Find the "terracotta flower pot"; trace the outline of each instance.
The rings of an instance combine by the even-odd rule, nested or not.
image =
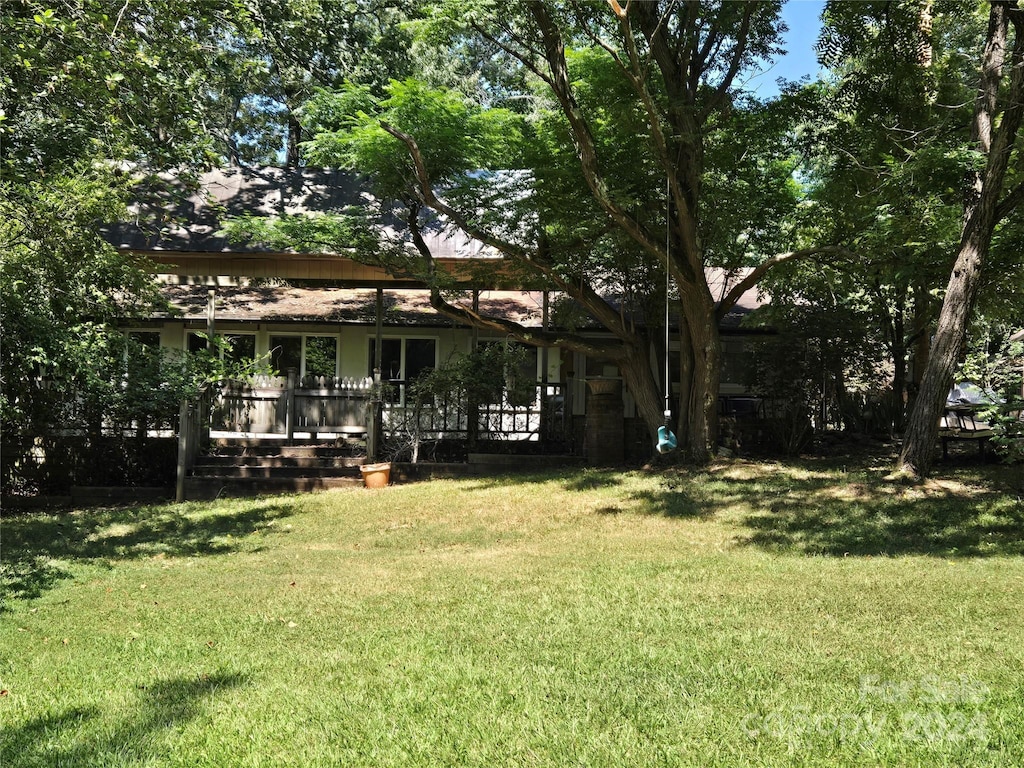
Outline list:
[[[379,463],[375,464],[365,464],[360,466],[365,488],[381,488],[385,487],[389,484],[391,465],[390,463]]]

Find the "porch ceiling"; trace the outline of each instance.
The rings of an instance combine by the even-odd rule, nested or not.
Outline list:
[[[327,287],[261,286],[223,286],[216,289],[216,314],[218,322],[322,322],[373,325],[376,317],[376,291],[372,289],[354,289]],[[453,322],[431,308],[427,290],[385,290],[383,322],[390,326],[445,327]],[[480,311],[534,328],[541,328],[543,319],[543,296],[538,292],[510,291],[483,291],[479,297]],[[176,311],[172,316],[190,322],[205,322],[209,289],[202,285],[164,285],[161,290]],[[472,300],[468,295],[461,301],[469,306]]]
[[[389,273],[381,267],[366,265],[341,256],[288,253],[236,253],[186,252],[132,249],[133,253],[156,265],[156,273],[216,282],[217,277],[261,279],[278,278],[284,280],[316,280],[339,287],[365,288],[374,287],[425,287],[424,281],[415,276]],[[516,281],[506,274],[501,259],[488,259],[436,258],[436,267],[447,272],[459,283],[465,283],[467,287],[488,288],[508,287]]]

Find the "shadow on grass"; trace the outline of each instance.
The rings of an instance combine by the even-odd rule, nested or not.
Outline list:
[[[117,560],[156,556],[205,556],[237,551],[244,542],[247,550],[253,550],[253,544],[244,538],[265,528],[273,521],[293,514],[293,507],[286,503],[262,501],[212,510],[194,506],[113,507],[57,514],[32,513],[3,518],[3,556],[0,560],[0,613],[9,610],[9,600],[37,598],[71,575],[66,563],[88,561],[102,563]]]
[[[724,473],[713,482],[717,497],[737,499],[745,511],[738,520],[745,531],[739,538],[741,544],[771,551],[835,556],[904,555],[924,555],[940,557],[1024,556],[1024,500],[982,472],[957,473],[910,487],[887,480],[883,472],[860,472],[845,480],[836,471],[808,471],[806,466],[801,470],[783,467],[754,479],[736,478]]]
[[[1003,467],[980,465],[945,469],[944,475],[911,487],[885,479],[892,464],[867,460],[849,471],[841,462],[797,460],[786,464],[747,462],[724,464],[708,470],[677,469],[658,473],[653,487],[629,491],[629,508],[646,514],[678,519],[717,519],[738,527],[737,541],[741,546],[757,547],[768,551],[827,556],[924,555],[939,557],[1024,556],[1024,499],[1008,484]],[[615,474],[591,471],[564,482],[567,488],[580,490],[618,485]],[[603,515],[623,510],[614,503],[596,510]]]
[[[165,752],[167,745],[161,742],[167,737],[175,737],[183,725],[201,715],[209,699],[219,691],[246,684],[246,677],[233,673],[218,673],[196,677],[159,680],[139,688],[138,700],[134,704],[131,717],[120,719],[113,729],[98,720],[104,715],[97,707],[75,707],[59,713],[49,713],[18,726],[4,728],[0,748],[0,765],[21,768],[61,765],[76,766],[113,764],[123,765],[150,764],[155,756]]]
[[[620,473],[613,470],[583,469],[574,471],[572,476],[565,480],[564,487],[571,491],[584,491],[621,486],[623,481]]]
[[[571,491],[586,491],[619,486],[623,482],[621,476],[626,470],[603,469],[570,467],[559,467],[546,470],[517,471],[513,470],[497,472],[482,476],[460,478],[468,483],[467,490],[488,490],[521,485],[541,485],[554,482]]]
[[[681,519],[708,518],[714,514],[713,510],[707,505],[700,502],[688,493],[678,488],[661,492],[645,491],[632,494],[630,498],[641,503],[643,513]]]

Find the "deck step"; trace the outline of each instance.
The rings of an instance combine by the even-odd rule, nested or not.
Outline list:
[[[248,444],[240,443],[212,445],[208,455],[220,457],[228,456],[303,458],[354,457],[363,452],[359,447],[333,444],[327,445],[318,444],[314,445],[287,445],[272,443]]]
[[[185,492],[187,500],[208,500],[228,496],[232,497],[284,493],[299,493],[339,488],[362,486],[362,480],[359,476],[303,477],[240,478],[229,476],[217,476],[201,477],[193,476],[185,480]]]
[[[276,440],[218,439],[213,442],[208,453],[200,457],[186,482],[185,493],[187,499],[210,499],[222,496],[247,496],[277,493],[297,493],[340,487],[363,485],[359,466],[366,461],[358,446],[342,442],[295,445],[286,445]]]
[[[278,455],[258,456],[204,456],[200,457],[196,467],[212,468],[257,467],[292,469],[345,469],[357,467],[366,461],[365,457],[341,456],[282,456]]]
[[[193,471],[194,476],[205,477],[253,478],[303,478],[360,477],[358,466],[350,467],[343,466],[305,467],[254,465],[198,464]]]

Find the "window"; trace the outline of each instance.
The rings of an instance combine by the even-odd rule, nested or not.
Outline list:
[[[301,376],[302,336],[271,336],[270,341],[270,363],[273,370],[281,376],[287,376],[289,369],[294,368]]]
[[[225,358],[231,362],[240,363],[246,360],[254,360],[256,357],[256,337],[252,334],[224,334],[230,345],[230,349],[225,351]]]
[[[135,342],[145,347],[152,349],[160,348],[160,331],[129,331],[127,335]]]
[[[437,363],[436,339],[418,338],[387,338],[382,340],[381,376],[383,381],[400,382],[411,382],[425,372],[435,368]],[[376,366],[375,355],[375,339],[369,338],[369,375],[373,375]]]
[[[336,374],[337,344],[337,339],[325,336],[315,336],[305,338],[305,376],[321,376],[333,378]]]
[[[232,362],[240,362],[244,360],[254,360],[256,356],[256,338],[254,334],[234,333],[227,333],[220,336],[228,342],[228,346],[222,353],[222,358]],[[187,350],[191,353],[196,353],[207,349],[207,339],[198,332],[190,331],[187,337]]]
[[[722,343],[721,376],[721,383],[741,385],[747,384],[750,377],[749,372],[752,363],[750,353],[743,339],[724,339]]]
[[[189,332],[187,336],[187,351],[190,353],[198,353],[207,348],[207,340],[201,336],[196,332]]]
[[[132,372],[141,374],[148,369],[154,372],[159,370],[162,357],[160,347],[160,333],[156,331],[129,331],[125,333],[128,341],[125,345],[123,354],[126,373]]]
[[[436,368],[436,342],[432,339],[405,339],[405,377],[407,381],[413,381],[423,373]]]
[[[539,349],[534,346],[505,340],[500,342],[486,341],[479,344],[478,351],[483,352],[485,363],[492,362],[497,370],[493,372],[500,384],[489,398],[495,404],[501,403],[503,398],[512,407],[525,407],[534,403],[537,395],[539,379]]]
[[[302,335],[281,335],[270,337],[270,365],[280,376],[286,376],[289,368],[295,368],[301,376],[321,376],[332,378],[337,377],[337,359],[338,341],[336,337],[330,336]]]

